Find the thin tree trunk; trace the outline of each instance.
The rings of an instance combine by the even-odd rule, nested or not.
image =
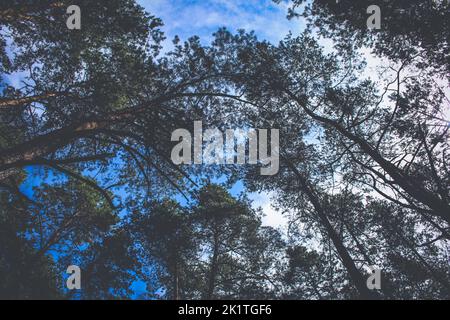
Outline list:
[[[80,138],[95,134],[95,132],[109,127],[113,124],[132,119],[138,116],[150,106],[165,102],[178,97],[182,97],[184,94],[176,94],[167,97],[165,96],[156,98],[153,100],[138,106],[123,109],[108,115],[101,119],[87,119],[78,123],[69,125],[65,127],[36,137],[28,141],[5,150],[1,150],[0,159],[0,179],[4,179],[15,173],[9,169],[15,168],[19,168],[23,166],[23,161],[31,161],[37,158],[44,156],[61,148]]]
[[[375,265],[373,261],[367,253],[365,249],[351,229],[345,221],[344,224],[349,233],[356,245],[362,255],[369,265],[371,266]],[[381,290],[386,297],[389,298],[393,298],[392,289],[391,291],[391,286],[387,279],[382,280],[388,285],[386,286],[387,285],[382,286]]]
[[[100,121],[87,121],[83,123],[75,125],[70,125],[64,128],[58,129],[43,135],[37,137],[31,140],[2,151],[0,157],[0,181],[10,176],[16,172],[15,170],[29,164],[38,159],[68,145],[79,138],[87,137],[99,132],[107,126],[118,120],[118,118],[112,116],[107,119]],[[126,113],[124,117],[128,116]],[[121,115],[115,115],[118,117]]]
[[[175,300],[179,300],[179,273],[178,264],[179,263],[175,262],[175,267],[173,281],[173,299]]]

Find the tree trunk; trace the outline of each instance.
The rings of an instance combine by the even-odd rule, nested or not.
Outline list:
[[[307,108],[305,102],[298,98],[292,93],[288,91],[288,95],[297,102],[310,117],[317,121],[334,128],[344,136],[356,144],[379,165],[380,165],[382,169],[394,179],[395,183],[401,187],[407,194],[431,209],[434,215],[443,219],[450,224],[450,205],[442,199],[425,188],[412,177],[389,162],[375,149],[366,141],[352,133],[333,120],[317,115],[311,110]]]
[[[337,252],[352,281],[359,293],[362,299],[377,299],[380,297],[375,292],[368,289],[366,281],[367,281],[359,271],[345,246],[329,220],[319,199],[308,182],[300,173],[297,169],[290,161],[283,157],[298,179],[301,189],[305,193],[312,204],[319,218],[321,223],[325,228],[336,249]]]
[[[179,263],[175,262],[175,267],[173,281],[173,300],[179,300],[179,273],[178,264]]]
[[[216,229],[214,233],[213,256],[212,257],[209,276],[208,286],[207,290],[206,297],[207,300],[211,300],[213,297],[215,285],[215,282],[217,275],[218,266],[217,265],[219,250],[219,239],[218,232]]]

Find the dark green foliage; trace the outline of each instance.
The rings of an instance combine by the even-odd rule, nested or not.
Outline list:
[[[176,203],[169,201],[153,204],[147,213],[134,218],[131,229],[137,238],[140,256],[145,257],[147,262],[153,262],[159,275],[160,286],[164,288],[166,297],[170,299],[257,299],[278,297],[281,284],[279,265],[283,256],[284,244],[279,233],[274,229],[262,226],[258,213],[252,209],[247,201],[232,198],[225,189],[216,185],[208,185],[200,190],[198,203],[191,209],[183,210]]]

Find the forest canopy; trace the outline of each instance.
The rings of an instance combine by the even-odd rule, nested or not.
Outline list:
[[[367,29],[367,7],[377,1],[323,0],[266,1],[272,5],[289,7],[284,18],[306,20],[304,31],[286,34],[277,44],[260,38],[250,30],[218,28],[207,42],[194,34],[186,40],[165,38],[164,21],[132,0],[77,0],[81,13],[81,29],[67,28],[69,0],[11,0],[0,4],[0,299],[428,299],[450,299],[450,120],[449,61],[450,11],[445,1],[378,1],[382,16],[381,30]],[[202,121],[205,129],[267,129],[273,142],[272,128],[279,130],[279,145],[267,144],[265,151],[279,156],[279,170],[274,175],[261,175],[262,160],[252,162],[251,140],[246,158],[223,165],[174,163],[170,157],[176,143],[171,134],[181,127],[193,133],[195,121]],[[286,226],[271,227],[263,223],[265,213],[249,198],[250,193],[271,194],[271,206],[286,218]],[[66,268],[76,264],[82,271],[82,289],[68,291]],[[382,286],[377,290],[368,289],[367,280],[373,267],[382,271]],[[368,58],[380,62],[375,73],[368,74]],[[237,193],[230,189],[237,184],[244,185]],[[136,283],[146,287],[136,294]],[[20,81],[10,81],[19,74]]]

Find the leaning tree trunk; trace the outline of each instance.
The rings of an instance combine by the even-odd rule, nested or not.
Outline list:
[[[317,195],[304,177],[290,161],[283,157],[283,158],[294,173],[298,179],[302,192],[304,192],[313,206],[318,216],[320,221],[334,245],[338,254],[352,281],[359,293],[362,299],[378,299],[379,295],[368,289],[366,280],[356,266],[348,251],[344,245],[340,237],[331,224]]]
[[[207,291],[205,296],[207,300],[211,300],[213,297],[218,268],[217,264],[218,260],[219,248],[219,239],[217,231],[215,231],[214,234],[213,255],[212,257],[210,270]]]
[[[331,119],[318,115],[308,108],[305,102],[291,92],[287,91],[287,94],[300,105],[305,112],[313,119],[325,125],[333,128],[343,135],[345,137],[355,143],[383,169],[395,182],[399,186],[410,196],[419,202],[431,209],[432,214],[441,218],[450,224],[450,204],[426,188],[409,174],[403,170],[400,169],[387,160],[374,148],[365,140],[351,132],[335,121]]]

